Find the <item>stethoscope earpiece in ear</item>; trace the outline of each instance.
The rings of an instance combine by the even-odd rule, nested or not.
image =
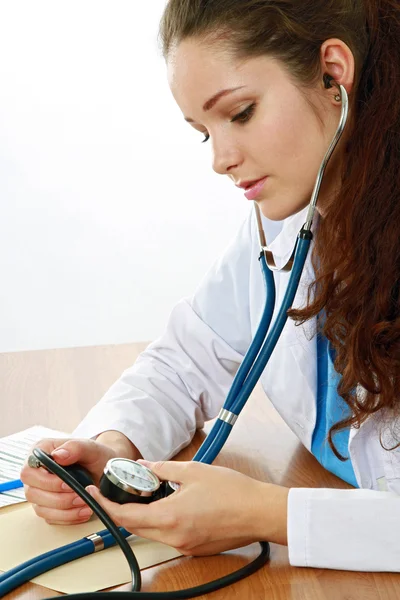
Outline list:
[[[326,89],[330,89],[334,86],[332,86],[332,82],[334,82],[334,78],[328,74],[326,72],[323,76],[323,80],[325,88]],[[341,102],[341,96],[340,94],[336,94],[334,98],[336,102]]]
[[[333,87],[332,84],[333,80],[334,82],[334,78],[330,75],[326,73],[323,76],[323,80],[325,88],[326,89],[330,89]]]

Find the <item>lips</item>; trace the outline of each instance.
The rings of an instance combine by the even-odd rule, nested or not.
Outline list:
[[[247,185],[245,189],[247,190],[248,189],[251,187],[260,180],[256,180],[252,182],[248,185]]]
[[[244,181],[235,185],[238,187],[246,190],[253,186],[260,181],[266,178],[264,177],[254,180],[250,180]]]
[[[257,199],[257,198],[263,189],[265,184],[268,179],[268,177],[266,177],[254,183],[248,188],[245,191],[245,197],[249,200],[253,200]]]

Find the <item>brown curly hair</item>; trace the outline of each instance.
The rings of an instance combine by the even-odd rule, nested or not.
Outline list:
[[[291,75],[303,86],[312,86],[323,75],[320,71],[320,49],[326,39],[339,38],[349,46],[355,58],[355,87],[350,95],[351,133],[341,173],[341,190],[319,224],[312,257],[316,280],[310,285],[307,307],[289,311],[289,316],[300,324],[324,311],[326,315],[323,332],[336,350],[335,369],[342,375],[338,391],[350,409],[351,416],[333,425],[328,434],[329,445],[340,460],[348,460],[335,449],[333,438],[334,433],[350,426],[358,427],[372,414],[381,411],[382,416],[398,417],[400,413],[400,279],[400,1],[395,0],[169,0],[161,19],[159,34],[163,56],[167,60],[172,47],[187,38],[196,37],[204,43],[220,47],[238,59],[269,55],[281,60]]]

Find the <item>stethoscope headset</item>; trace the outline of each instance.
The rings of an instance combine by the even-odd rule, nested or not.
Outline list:
[[[277,269],[272,253],[268,249],[263,230],[260,211],[256,203],[254,205],[258,227],[261,250],[259,258],[266,289],[266,304],[259,326],[252,343],[236,375],[223,407],[212,429],[193,459],[198,462],[212,464],[224,445],[240,413],[266,366],[287,321],[287,312],[292,306],[299,284],[313,235],[311,228],[324,172],[334,150],[342,135],[348,119],[348,97],[345,88],[337,83],[328,75],[323,75],[326,89],[336,86],[341,93],[334,98],[342,104],[341,116],[338,128],[320,167],[310,203],[306,222],[299,233],[291,258],[282,269]],[[83,499],[107,528],[73,543],[34,558],[0,576],[0,597],[35,577],[65,563],[118,544],[125,556],[131,572],[132,592],[105,592],[70,594],[68,600],[86,600],[94,598],[115,600],[116,595],[132,600],[136,598],[156,600],[192,598],[209,593],[230,585],[254,573],[268,562],[270,554],[269,542],[260,542],[261,552],[257,558],[247,565],[220,579],[195,587],[179,591],[165,592],[141,592],[141,574],[136,558],[127,540],[132,534],[123,528],[118,528],[98,503],[86,492],[85,487],[94,483],[87,471],[77,464],[62,468],[46,452],[36,447],[27,461],[31,467],[43,467],[60,478]],[[123,458],[116,458],[108,461],[100,482],[100,490],[105,497],[120,503],[132,502],[149,503],[167,497],[178,489],[176,484],[169,482],[161,482],[153,472],[142,464]],[[282,304],[273,326],[269,332],[275,305],[275,287],[273,273],[276,269],[291,272],[290,278]]]

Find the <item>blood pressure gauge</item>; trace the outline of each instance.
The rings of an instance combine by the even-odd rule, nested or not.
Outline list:
[[[135,502],[147,504],[166,497],[179,489],[179,484],[160,480],[150,469],[135,461],[123,458],[112,458],[107,463],[100,481],[100,490],[102,495],[115,502],[122,504]],[[58,465],[59,469],[67,471],[71,475],[84,487],[94,483],[88,471],[79,464],[75,464],[63,467]],[[41,449],[35,448],[28,459],[28,466],[35,468],[43,467],[52,472],[54,472],[50,465],[46,467],[42,457],[47,457],[52,464],[53,460],[50,455]]]
[[[135,502],[140,503],[149,503],[168,496],[179,488],[178,484],[164,481],[160,482],[159,478],[148,468],[137,462],[129,459],[121,458],[111,458],[106,465],[100,483],[100,490],[103,495],[113,501],[122,504]]]

